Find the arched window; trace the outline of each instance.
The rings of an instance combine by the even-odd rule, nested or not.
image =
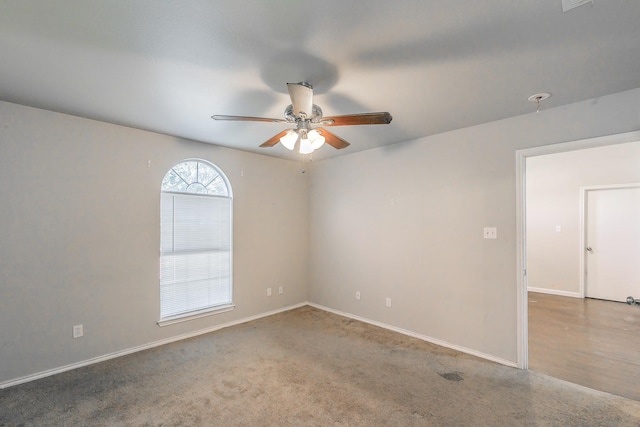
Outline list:
[[[188,159],[177,164],[167,172],[162,182],[161,193],[161,246],[160,269],[160,324],[165,324],[232,308],[232,196],[230,184],[222,171],[212,164],[201,159]]]

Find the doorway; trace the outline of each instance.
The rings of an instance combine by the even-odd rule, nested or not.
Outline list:
[[[527,159],[541,156],[599,147],[635,142],[640,141],[640,132],[629,133],[540,147],[516,151],[517,185],[517,243],[518,247],[517,260],[518,308],[518,367],[528,370],[529,364],[528,337],[528,306],[529,302],[528,291],[528,283],[530,279],[528,269],[527,246],[527,230],[526,225],[527,199],[526,185],[527,181]],[[578,286],[567,291],[558,286],[555,290],[553,287],[545,290],[560,295],[578,297],[580,293]],[[563,229],[563,224],[555,224],[552,229],[554,233],[561,233]],[[573,250],[576,254],[585,246],[579,247],[576,242]],[[575,274],[580,275],[577,267]],[[585,243],[581,241],[581,245]]]

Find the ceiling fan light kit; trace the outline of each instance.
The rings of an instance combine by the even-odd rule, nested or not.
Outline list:
[[[244,116],[218,115],[211,116],[215,120],[248,121],[283,123],[295,124],[296,128],[283,131],[263,143],[259,147],[272,147],[279,142],[286,148],[290,150],[296,150],[301,154],[310,154],[321,147],[326,143],[337,149],[343,149],[350,145],[348,142],[319,126],[337,126],[356,125],[389,124],[393,117],[387,112],[366,113],[328,117],[323,118],[322,109],[313,103],[313,89],[310,84],[302,82],[300,83],[287,83],[288,90],[292,104],[285,108],[284,119],[280,119]]]
[[[314,129],[301,128],[299,129],[292,129],[287,131],[286,134],[279,139],[280,143],[286,148],[293,151],[298,143],[298,152],[301,154],[309,154],[318,149],[325,143],[325,139],[318,130]]]

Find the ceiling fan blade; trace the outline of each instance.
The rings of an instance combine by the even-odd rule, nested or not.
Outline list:
[[[288,123],[288,121],[284,119],[267,118],[257,117],[244,116],[222,115],[214,115],[210,117],[215,120],[238,121],[251,121],[260,122],[283,123]]]
[[[279,133],[266,141],[259,146],[264,148],[268,147],[272,147],[281,141],[279,140],[290,130],[288,129]]]
[[[362,125],[385,124],[389,124],[392,120],[391,114],[387,112],[375,112],[371,113],[367,113],[327,117],[323,117],[320,121],[323,125],[330,126]]]
[[[323,128],[315,128],[325,139],[325,143],[330,145],[337,149],[342,149],[348,147],[350,143]]]
[[[292,103],[295,117],[301,117],[302,113],[306,118],[311,118],[313,106],[313,90],[311,86],[305,83],[287,83],[288,90]]]

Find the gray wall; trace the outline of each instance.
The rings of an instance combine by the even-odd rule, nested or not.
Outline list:
[[[296,163],[32,108],[0,102],[0,383],[200,330],[307,301],[308,252],[307,176]],[[166,171],[178,161],[194,157],[206,159],[220,167],[230,179],[234,195],[234,289],[236,308],[231,312],[160,328],[156,323],[159,317],[159,293],[158,289],[160,184]],[[266,297],[266,287],[284,286],[285,294]],[[72,340],[72,327],[83,323],[85,336]]]
[[[570,296],[580,296],[580,278],[579,259],[581,251],[580,246],[580,187],[632,183],[640,183],[640,142],[629,143],[527,158],[526,171],[526,190],[527,259],[528,285],[530,289]],[[560,226],[560,232],[556,231],[556,226]]]
[[[312,302],[500,359],[513,362],[517,361],[516,216],[516,149],[639,130],[640,89],[589,101],[446,133],[408,142],[314,163],[310,179],[310,266],[309,295]],[[483,226],[497,226],[498,240],[483,240]],[[392,308],[385,307],[385,297],[392,297]],[[361,301],[354,299],[355,290],[361,291]]]
[[[313,163],[303,176],[300,164],[6,103],[0,105],[0,383],[259,314],[308,301],[508,361],[516,361],[516,254],[515,149],[631,131],[640,130],[640,89],[590,101]],[[159,186],[164,173],[176,162],[193,156],[212,161],[228,175],[234,190],[234,282],[236,309],[231,312],[162,328],[158,327]],[[482,240],[482,227],[497,226],[498,240]],[[266,298],[265,287],[285,285],[285,295]],[[85,324],[85,337],[72,340],[72,324]],[[354,300],[355,289],[363,292],[361,301]],[[384,307],[385,297],[392,298],[392,308]]]

